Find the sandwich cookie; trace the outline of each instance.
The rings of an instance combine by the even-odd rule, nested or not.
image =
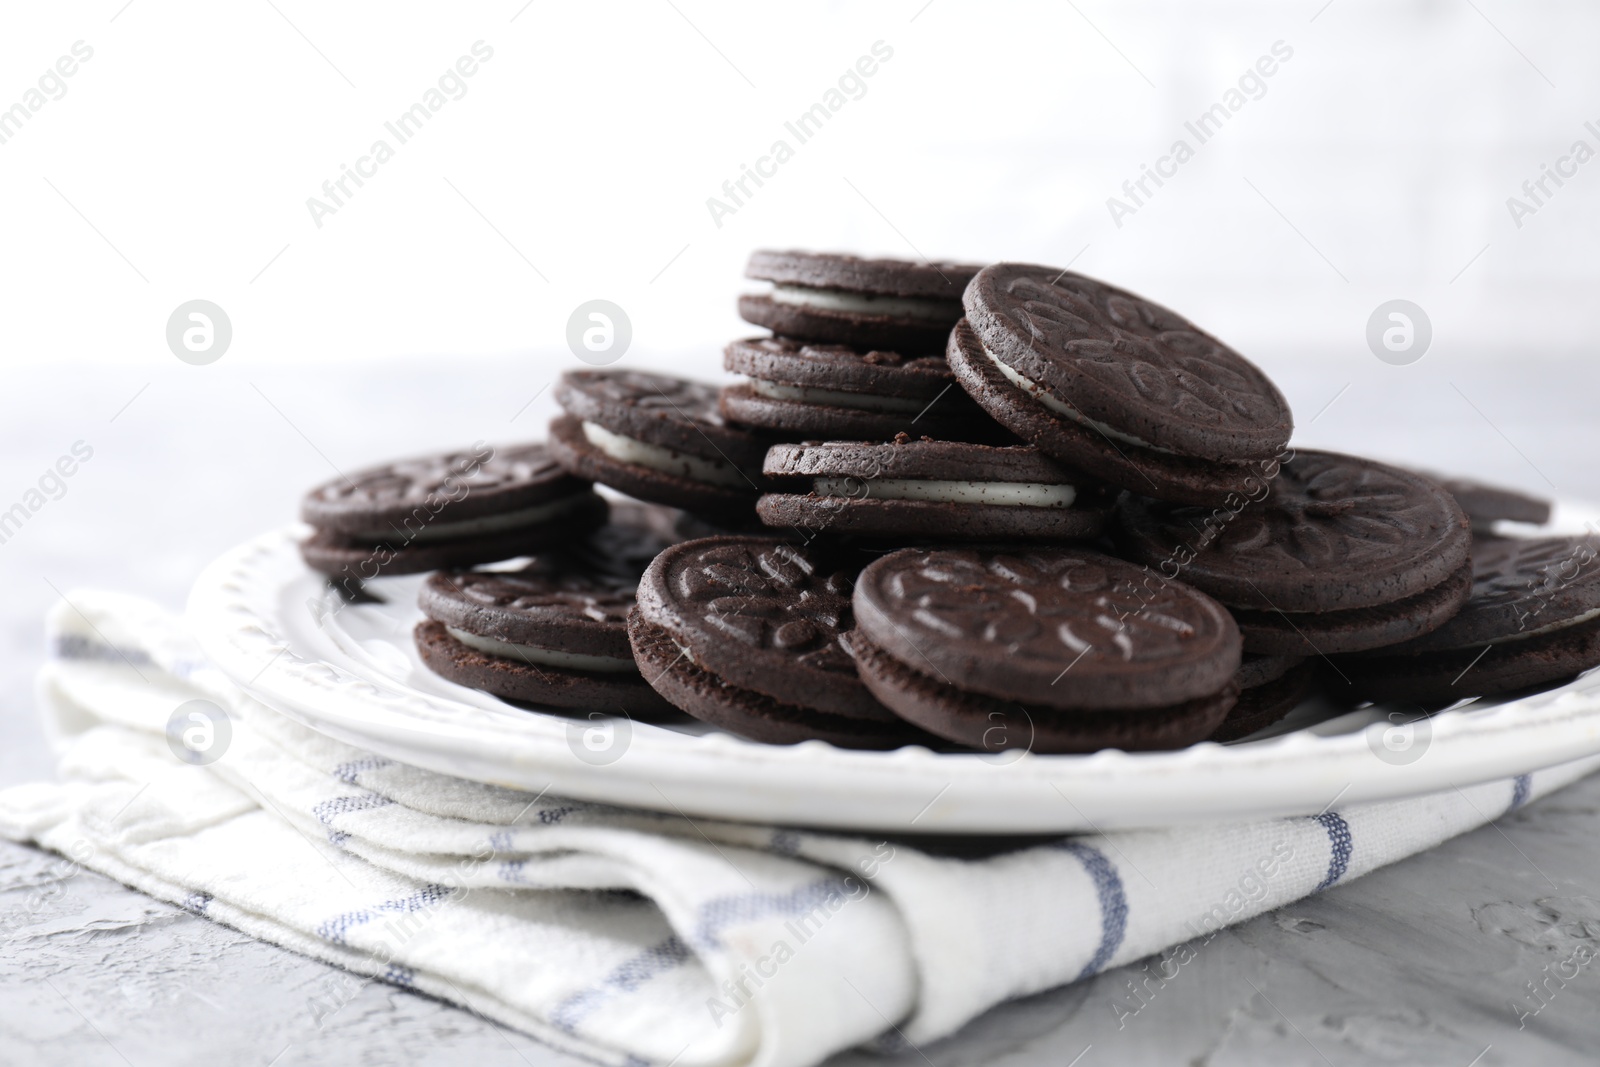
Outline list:
[[[935,742],[880,705],[860,682],[852,658],[839,639],[851,627],[851,572],[837,569],[821,552],[768,538],[716,537],[674,545],[658,555],[644,574],[628,627],[634,654],[646,678],[666,699],[692,716],[752,740],[784,744],[819,738],[841,747],[881,749]]]
[[[1276,723],[1297,707],[1313,691],[1318,661],[1306,657],[1261,655],[1246,653],[1234,679],[1240,690],[1238,701],[1223,722],[1208,739],[1219,742],[1238,740]]]
[[[414,639],[423,663],[442,678],[508,699],[562,708],[622,711],[639,718],[657,718],[675,711],[642,678],[630,649],[625,625],[639,575],[667,542],[643,526],[609,524],[580,545],[540,554],[520,569],[508,571],[439,571],[430,576],[420,591],[418,605],[428,618],[415,628]]]
[[[1471,539],[1466,517],[1450,495],[1421,475],[1356,457],[1326,452],[1302,451],[1284,465],[1264,498],[1236,509],[1178,506],[1128,494],[1118,500],[1116,537],[1123,553],[1165,577],[1178,577],[1217,598],[1234,612],[1248,652],[1308,656],[1360,651],[1400,643],[1439,628],[1464,605],[1471,587]]]
[[[980,265],[861,258],[843,254],[758,250],[751,255],[745,277],[773,282],[771,293],[741,295],[737,307],[742,318],[784,337],[920,355],[940,353],[950,328],[961,315],[961,294]]]
[[[1176,582],[1146,590],[1141,568],[1097,552],[1063,547],[1007,549],[902,549],[865,566],[853,593],[857,627],[850,639],[861,676],[877,698],[907,720],[939,736],[985,751],[1091,752],[1110,747],[1129,750],[1178,748],[1205,739],[1221,724],[1238,696],[1234,676],[1240,665],[1240,633],[1226,609],[1204,594]]]
[[[1166,308],[1090,278],[1041,266],[998,264],[982,270],[965,291],[966,324],[950,333],[947,356],[958,381],[998,422],[1061,461],[1133,492],[1180,503],[1221,504],[1235,493],[1247,495],[1272,476],[1292,431],[1292,417],[1284,397],[1262,372],[1236,352]]]
[[[401,574],[508,559],[584,535],[606,521],[607,506],[587,481],[569,475],[541,443],[497,450],[490,446],[393,462],[355,472],[312,489],[302,500],[301,518],[315,530],[301,545],[301,556],[311,568],[339,579],[358,582],[384,574]]]
[[[551,422],[551,453],[567,470],[640,499],[705,514],[733,516],[748,514],[762,488],[760,470],[768,441],[726,423],[719,412],[716,388],[708,384],[638,371],[567,371],[556,386],[555,397],[567,414]]]
[[[895,352],[857,349],[846,345],[814,345],[779,337],[734,341],[724,351],[724,367],[749,379],[721,390],[721,410],[728,420],[787,439],[886,441],[902,432],[945,439],[998,441],[1015,438],[986,415],[957,385],[943,356],[908,357]]]
[[[998,446],[902,437],[886,445],[837,442],[774,445],[768,452],[763,470],[774,482],[803,483],[787,492],[766,493],[756,504],[757,515],[768,525],[883,537],[974,540],[1054,540],[1095,538],[1108,520],[1109,502],[1098,485],[1066,469],[1030,445]]]
[[[1600,664],[1600,538],[1586,536],[1482,541],[1474,546],[1472,593],[1463,610],[1443,626],[1425,636],[1372,655],[1342,658],[1338,663],[1358,696],[1375,701],[1403,700],[1424,703],[1449,703],[1464,697],[1496,695],[1563,681]]]

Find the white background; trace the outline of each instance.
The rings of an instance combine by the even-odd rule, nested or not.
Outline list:
[[[566,319],[581,301],[605,297],[628,310],[635,336],[622,365],[718,377],[722,344],[751,330],[734,313],[746,256],[761,245],[1067,265],[1166,302],[1239,348],[1279,380],[1298,417],[1297,442],[1482,474],[1544,493],[1600,497],[1591,454],[1600,162],[1589,163],[1518,229],[1505,202],[1600,119],[1600,10],[1593,5],[1475,0],[1183,3],[891,1],[778,6],[686,0],[622,3],[342,4],[99,0],[73,5],[8,5],[0,38],[0,108],[16,102],[80,39],[95,55],[1,148],[0,511],[18,500],[79,439],[96,454],[0,551],[0,570],[31,644],[42,609],[74,584],[112,585],[177,601],[205,559],[263,528],[290,520],[309,485],[399,453],[542,436],[554,376],[578,364],[565,345]],[[1210,143],[1119,229],[1105,206],[1279,40],[1294,54]],[[320,229],[305,205],[446,73],[480,39],[494,57]],[[894,56],[720,229],[705,205],[880,40]],[[1398,296],[1425,308],[1436,336],[1420,363],[1390,367],[1367,350],[1364,327],[1376,305]],[[232,347],[211,366],[181,364],[165,345],[168,315],[195,297],[221,304],[233,323]]]

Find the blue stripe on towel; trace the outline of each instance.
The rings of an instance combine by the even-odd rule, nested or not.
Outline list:
[[[339,764],[332,771],[333,776],[347,785],[356,786],[360,784],[357,780],[360,774],[366,771],[381,769],[394,765],[394,761],[386,758],[373,756]]]
[[[1128,917],[1128,907],[1124,887],[1120,877],[1106,856],[1098,850],[1080,842],[1068,840],[1060,843],[1058,847],[1073,854],[1079,861],[1094,883],[1101,916],[1101,935],[1097,949],[1075,980],[1081,980],[1102,970],[1120,947],[1125,936]]]
[[[352,812],[370,810],[387,806],[394,803],[392,799],[373,793],[360,795],[339,797],[317,803],[312,809],[312,813],[327,830],[329,842],[340,848],[349,838],[350,834],[333,829],[332,821],[336,816]]]
[[[452,890],[440,884],[429,884],[410,896],[382,902],[372,907],[344,913],[318,925],[313,932],[318,936],[335,944],[345,944],[347,933],[350,929],[386,915],[408,914],[429,909],[452,896]]]
[[[1322,825],[1328,836],[1331,851],[1328,869],[1322,881],[1313,889],[1313,893],[1321,892],[1336,883],[1346,873],[1353,848],[1350,830],[1345,820],[1336,812],[1325,812],[1312,818]]]
[[[1517,810],[1528,801],[1531,789],[1531,774],[1518,775],[1514,780],[1512,798],[1506,813]]]
[[[692,938],[694,944],[721,949],[720,933],[729,926],[753,921],[773,915],[792,916],[804,915],[824,906],[835,897],[849,898],[854,896],[843,878],[830,877],[801,886],[788,893],[747,893],[714,898],[699,907],[699,920]]]
[[[690,948],[674,935],[622,962],[596,984],[566,997],[551,1011],[550,1022],[567,1033],[574,1032],[583,1019],[615,994],[631,992],[661,974],[679,967],[691,957]]]

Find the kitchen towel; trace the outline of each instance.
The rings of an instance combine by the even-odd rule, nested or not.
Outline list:
[[[141,599],[87,591],[71,594],[47,622],[52,656],[38,678],[38,697],[61,753],[58,780],[0,790],[0,834],[53,850],[139,890],[245,932],[364,975],[442,997],[564,1049],[609,1064],[808,1066],[846,1047],[912,1048],[949,1034],[993,1005],[1165,951],[1169,967],[1218,929],[1335,885],[1468,831],[1600,767],[1600,757],[1428,797],[1350,806],[1311,817],[1076,836],[1000,849],[753,826],[518,792],[423,771],[329,739],[272,711],[208,664],[178,618]],[[167,731],[198,730],[208,763],[187,763]]]

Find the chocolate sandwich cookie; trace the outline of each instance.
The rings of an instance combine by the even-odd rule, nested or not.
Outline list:
[[[738,312],[747,321],[789,338],[919,355],[940,353],[951,326],[962,316],[961,295],[980,265],[863,258],[842,254],[758,250],[751,255],[745,276],[774,283],[771,293],[740,295]]]
[[[565,372],[555,388],[556,398],[567,414],[551,422],[551,454],[571,472],[641,499],[700,513],[729,516],[748,514],[762,488],[760,471],[768,440],[726,423],[718,408],[716,388],[708,384],[638,371],[600,370]]]
[[[976,540],[1057,540],[1094,538],[1104,529],[1109,503],[1099,485],[1057,464],[1031,445],[993,446],[970,443],[910,439],[903,434],[895,442],[880,444],[837,442],[774,445],[768,452],[763,470],[775,483],[802,483],[787,492],[768,493],[757,502],[757,513],[768,525],[881,537]]]
[[[1240,690],[1238,701],[1209,740],[1223,742],[1243,738],[1277,722],[1298,706],[1311,692],[1314,686],[1318,661],[1304,657],[1261,655],[1246,653],[1234,679]]]
[[[1471,586],[1471,539],[1465,515],[1450,495],[1421,475],[1356,457],[1326,452],[1302,451],[1286,462],[1262,499],[1233,507],[1208,508],[1176,505],[1126,493],[1118,502],[1116,535],[1122,552],[1162,576],[1176,576],[1226,603],[1238,621],[1247,652],[1283,655],[1328,655],[1394,645],[1439,628],[1464,605]]]
[[[554,707],[620,711],[639,718],[661,717],[674,711],[643,679],[633,658],[626,631],[626,616],[633,603],[638,577],[667,542],[643,526],[612,523],[570,548],[540,553],[520,569],[508,571],[455,570],[434,572],[420,590],[418,605],[428,618],[414,629],[414,638],[423,663],[443,678],[509,699]]]
[[[851,572],[839,569],[821,552],[768,538],[716,537],[674,545],[657,556],[643,577],[628,628],[635,657],[648,680],[667,700],[696,718],[753,740],[784,744],[819,738],[841,747],[882,749],[934,741],[881,706],[863,686],[839,637],[851,627]]]
[[[1443,626],[1422,637],[1370,655],[1340,658],[1339,665],[1357,695],[1374,701],[1405,700],[1423,703],[1448,703],[1465,697],[1495,695],[1558,682],[1600,665],[1600,538],[1588,536],[1492,540],[1474,545],[1472,595],[1458,614]]]
[[[749,379],[721,391],[721,411],[731,421],[786,439],[885,441],[902,432],[953,440],[1001,441],[1015,438],[992,420],[957,385],[943,356],[908,357],[895,352],[857,349],[846,345],[814,345],[779,337],[734,341],[724,351],[724,367]]]
[[[409,573],[504,560],[582,536],[605,522],[608,507],[587,481],[568,475],[541,443],[496,450],[490,446],[403,460],[365,469],[315,487],[302,500],[301,518],[315,530],[301,546],[302,557],[311,568],[344,581],[357,582],[385,574]]]
[[[941,737],[987,751],[1090,752],[1103,748],[1156,749],[1183,747],[1210,736],[1235,704],[1240,635],[1228,611],[1205,594],[1176,582],[1145,589],[1141,568],[1094,551],[1063,547],[1005,549],[903,549],[865,566],[853,593],[857,627],[850,638],[860,676],[877,698],[907,720]]]
[[[1493,523],[1501,520],[1538,525],[1549,522],[1552,506],[1549,501],[1512,490],[1464,478],[1451,477],[1421,472],[1427,477],[1437,482],[1456,499],[1477,532],[1492,533]]]
[[[1096,280],[1048,267],[1006,263],[986,267],[965,291],[966,324],[951,332],[946,355],[959,383],[1002,425],[1061,461],[1134,492],[1179,503],[1218,504],[1234,493],[1247,494],[1272,474],[1292,432],[1292,416],[1282,394],[1262,372],[1236,352],[1167,308]]]

